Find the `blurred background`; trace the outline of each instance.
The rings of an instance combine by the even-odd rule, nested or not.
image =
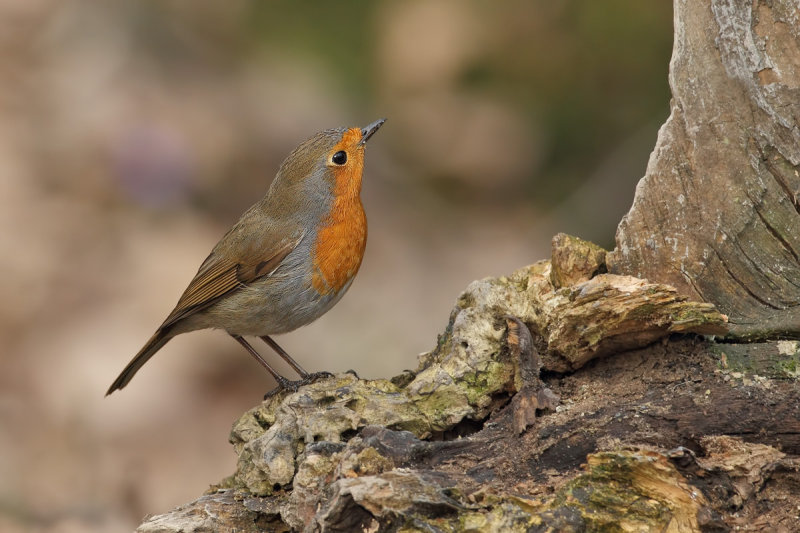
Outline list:
[[[550,236],[562,230],[611,248],[617,222],[626,211],[668,109],[667,74],[673,24],[670,1],[607,0],[522,1],[400,0],[317,2],[198,1],[136,2],[1,0],[0,5],[0,291],[0,336],[0,529],[4,531],[128,531],[147,514],[164,512],[195,497],[235,469],[235,456],[226,439],[232,422],[274,384],[238,345],[221,332],[199,332],[173,339],[122,392],[103,399],[106,388],[168,313],[210,249],[241,213],[264,194],[280,162],[296,145],[320,129],[364,125],[382,116],[389,120],[369,144],[363,194],[370,225],[367,252],[360,273],[347,296],[319,322],[276,339],[309,371],[355,369],[363,377],[389,377],[416,365],[416,354],[432,348],[460,291],[473,279],[501,275],[549,255]],[[272,362],[278,359],[265,346],[255,343]]]

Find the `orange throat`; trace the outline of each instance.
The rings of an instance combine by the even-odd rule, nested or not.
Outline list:
[[[332,151],[347,150],[350,156],[348,165],[341,167],[331,167],[330,171],[334,177],[333,190],[334,201],[329,215],[320,228],[312,254],[314,269],[312,276],[312,285],[321,294],[337,293],[347,286],[359,269],[363,257],[367,235],[367,223],[360,196],[364,158],[364,148],[358,143],[361,139],[361,132],[357,127],[344,132],[342,139]]]

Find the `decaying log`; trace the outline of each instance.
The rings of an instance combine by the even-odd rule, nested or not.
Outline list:
[[[616,248],[608,257],[609,270],[671,285],[692,299],[713,303],[730,318],[731,334],[746,338],[800,337],[800,127],[800,5],[794,0],[735,2],[728,0],[675,0],[675,38],[669,78],[673,98],[670,117],[662,127],[644,177],[638,185],[633,205],[617,229]]]
[[[519,351],[508,348],[505,317],[514,317],[512,324],[527,322],[542,334],[546,347],[545,369],[559,370],[579,368],[589,360],[617,349],[641,347],[674,332],[724,333],[724,317],[707,304],[686,301],[669,287],[647,283],[630,277],[605,274],[558,290],[550,284],[550,262],[541,262],[504,278],[474,281],[461,296],[435,351],[421,357],[421,364],[414,376],[400,376],[401,380],[362,380],[349,374],[316,383],[289,397],[275,396],[246,415],[234,426],[233,435],[239,458],[237,480],[251,493],[265,495],[292,482],[304,444],[321,441],[338,443],[346,435],[370,423],[408,431],[423,439],[452,428],[465,419],[480,420],[522,387]]]
[[[724,317],[707,304],[686,301],[669,287],[603,273],[559,288],[550,283],[550,262],[540,262],[504,278],[475,281],[460,297],[435,350],[421,357],[419,369],[390,380],[362,380],[351,374],[339,375],[268,399],[235,423],[231,438],[239,457],[236,473],[194,504],[146,521],[138,531],[200,531],[224,517],[226,526],[248,528],[256,521],[275,530],[320,531],[584,531],[624,526],[632,530],[693,531],[729,527],[746,515],[753,517],[767,505],[778,521],[791,520],[800,496],[772,481],[799,483],[797,456],[800,452],[800,392],[793,381],[726,369],[718,345],[699,337],[672,338],[676,323],[685,331],[725,330]],[[593,324],[591,338],[600,346],[609,335],[617,346],[639,347],[644,339],[664,341],[609,357],[575,358],[571,374],[553,373],[548,361],[558,367],[564,359],[551,348],[546,333],[589,306],[583,299],[595,283],[606,287],[593,305],[607,310],[607,319]],[[744,475],[741,455],[755,450],[762,458]],[[573,327],[570,344],[588,346],[585,332]],[[727,448],[708,440],[712,435],[729,435]],[[656,305],[645,306],[640,294],[651,295]],[[557,255],[573,263],[566,245]],[[734,460],[719,450],[740,449]],[[579,256],[586,245],[572,238]],[[626,286],[627,297],[619,298],[618,286]]]

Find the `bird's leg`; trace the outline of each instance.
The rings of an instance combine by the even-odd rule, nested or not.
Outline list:
[[[282,389],[297,390],[297,386],[293,386],[295,382],[292,382],[282,376],[266,362],[248,342],[240,336],[230,334],[238,342],[271,374],[278,384],[278,387],[271,393],[273,394]]]
[[[292,366],[301,374],[301,379],[296,381],[291,381],[282,376],[266,362],[254,348],[244,339],[239,335],[230,335],[238,342],[271,374],[278,384],[276,388],[264,395],[264,400],[284,389],[296,392],[300,386],[308,384],[322,377],[329,377],[333,374],[326,372],[321,372],[310,374],[306,372],[295,362],[269,337],[261,337],[283,357],[288,358],[287,362],[291,361]]]
[[[321,372],[309,373],[302,368],[298,363],[269,336],[261,336],[260,338],[266,343],[280,356],[300,375],[301,379],[296,382],[300,385],[311,383],[317,379],[325,377],[331,377],[332,373],[323,371]]]
[[[293,368],[300,376],[299,380],[291,382],[295,390],[302,385],[307,385],[321,378],[328,378],[334,375],[329,372],[314,372],[312,375],[307,372],[282,348],[270,337],[267,334],[259,338],[265,342]]]
[[[282,358],[292,367],[301,378],[306,378],[309,374],[284,350],[269,336],[260,336],[261,339],[267,344]]]

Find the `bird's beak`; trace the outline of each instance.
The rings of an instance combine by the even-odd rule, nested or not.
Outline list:
[[[364,145],[367,141],[382,125],[386,121],[385,117],[376,121],[361,129],[362,137],[361,142],[360,140],[359,145]]]

